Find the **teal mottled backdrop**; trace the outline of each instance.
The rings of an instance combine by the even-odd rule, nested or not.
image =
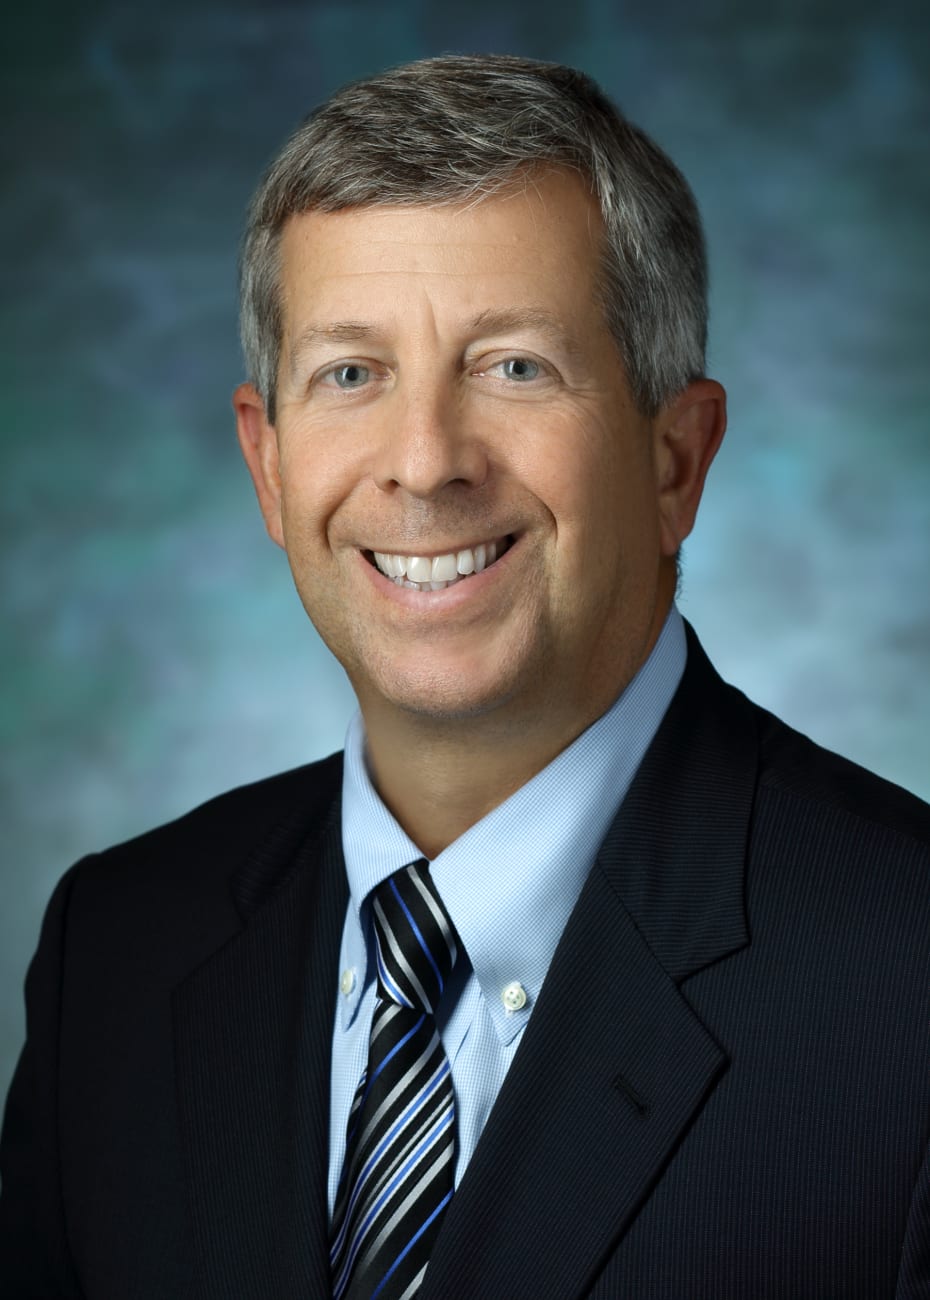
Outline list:
[[[229,395],[239,377],[233,267],[243,208],[264,164],[293,123],[335,86],[391,63],[442,51],[510,51],[574,63],[592,73],[683,165],[705,210],[714,275],[711,370],[731,391],[731,428],[686,558],[684,606],[725,675],[819,740],[930,798],[930,19],[925,0],[862,7],[828,0],[750,6],[738,0],[543,3],[473,0],[458,18],[429,3],[180,3],[143,7],[99,0],[95,5],[19,5],[4,19],[2,173],[2,601],[3,856],[0,865],[0,1090],[4,1090],[22,1037],[21,981],[54,880],[74,858],[175,815],[224,788],[339,747],[352,696],[298,607],[283,558],[264,537],[234,440]]]

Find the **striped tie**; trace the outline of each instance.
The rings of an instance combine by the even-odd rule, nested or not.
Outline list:
[[[377,999],[373,1015],[367,1067],[355,1095],[348,1122],[345,1159],[333,1217],[331,1259],[334,1300],[411,1300],[420,1288],[445,1209],[452,1197],[455,1142],[453,1096],[450,1070],[433,1015],[457,956],[456,936],[429,875],[427,862],[422,858],[384,881],[374,892],[372,909],[377,949]]]

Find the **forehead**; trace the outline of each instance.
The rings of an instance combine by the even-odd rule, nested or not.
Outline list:
[[[325,318],[333,312],[340,319],[377,308],[401,312],[424,294],[444,305],[472,313],[525,300],[555,313],[593,308],[604,231],[599,209],[580,178],[567,171],[552,171],[542,176],[529,177],[501,192],[470,203],[371,206],[328,213],[313,211],[290,217],[282,233],[280,271],[286,335],[304,326],[307,313]]]

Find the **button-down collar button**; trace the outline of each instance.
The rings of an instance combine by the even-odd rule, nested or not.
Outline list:
[[[513,981],[502,989],[501,995],[502,1001],[508,1013],[512,1013],[523,1009],[527,1001],[527,995],[521,983],[517,981]]]
[[[356,980],[356,973],[354,968],[347,968],[342,973],[340,980],[340,991],[345,997],[349,997],[355,988]]]

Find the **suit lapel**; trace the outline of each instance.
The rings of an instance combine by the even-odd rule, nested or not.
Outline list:
[[[654,1184],[675,1145],[726,1063],[725,1057],[653,957],[631,919],[600,873],[592,873],[566,931],[520,1048],[465,1177],[454,1198],[428,1272],[423,1299],[505,1295],[511,1300],[551,1295],[567,1300],[584,1292],[593,1269],[628,1225]]]
[[[689,975],[723,960],[749,942],[743,906],[745,851],[755,780],[757,745],[751,713],[741,696],[722,685],[692,637],[686,676],[609,833],[558,947],[522,1043],[445,1221],[426,1279],[422,1300],[460,1300],[478,1295],[507,1295],[509,1300],[556,1294],[563,1300],[583,1295],[653,1189],[727,1066],[726,1048],[695,1015],[682,988]]]
[[[234,882],[233,893],[247,921],[244,928],[176,990],[174,1000],[178,1104],[187,1165],[197,1257],[202,1271],[193,1287],[194,1296],[224,1300],[326,1295],[329,1287],[326,1196],[328,1149],[329,1072],[334,980],[347,893],[341,847],[338,784],[328,786],[329,804],[311,818],[306,808],[252,855]]]

